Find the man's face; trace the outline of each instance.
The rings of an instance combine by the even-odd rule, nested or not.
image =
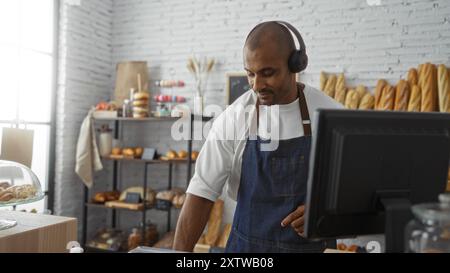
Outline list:
[[[287,99],[292,91],[291,89],[293,78],[295,75],[289,71],[288,66],[287,54],[279,52],[279,48],[274,44],[269,42],[260,47],[252,50],[246,46],[244,49],[244,64],[250,86],[257,94],[261,105],[271,105],[288,103]]]

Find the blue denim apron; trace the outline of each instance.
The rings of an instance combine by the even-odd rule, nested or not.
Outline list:
[[[336,241],[310,241],[298,235],[290,225],[286,227],[281,227],[281,221],[301,205],[305,203],[311,140],[311,129],[309,115],[304,93],[299,86],[299,101],[304,131],[304,136],[286,140],[279,140],[278,149],[274,151],[260,151],[261,144],[269,142],[258,137],[254,140],[247,139],[246,146],[243,153],[241,178],[237,201],[237,205],[234,217],[232,229],[225,252],[248,252],[271,253],[285,252],[289,253],[300,252],[321,252],[327,247],[334,247]]]

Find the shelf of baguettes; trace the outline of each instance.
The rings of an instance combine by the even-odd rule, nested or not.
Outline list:
[[[185,158],[181,159],[177,158],[173,159],[170,159],[163,157],[159,159],[149,160],[136,158],[126,157],[107,156],[103,156],[102,159],[109,160],[129,161],[134,162],[141,162],[151,164],[159,164],[178,163],[186,163],[189,161]],[[192,159],[191,163],[195,163],[197,161]]]

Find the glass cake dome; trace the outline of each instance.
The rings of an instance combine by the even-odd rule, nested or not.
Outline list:
[[[38,201],[44,198],[44,194],[42,191],[41,184],[38,178],[31,169],[21,164],[15,162],[0,160],[0,207],[20,205]],[[15,220],[1,219],[0,217],[0,230],[11,228],[17,224]]]

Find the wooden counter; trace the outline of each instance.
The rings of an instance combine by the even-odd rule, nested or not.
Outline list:
[[[77,241],[77,220],[74,218],[28,213],[12,211],[0,211],[0,219],[17,220],[17,225],[12,228],[4,230],[0,230],[0,253],[62,253],[67,252],[66,247],[68,242]]]

